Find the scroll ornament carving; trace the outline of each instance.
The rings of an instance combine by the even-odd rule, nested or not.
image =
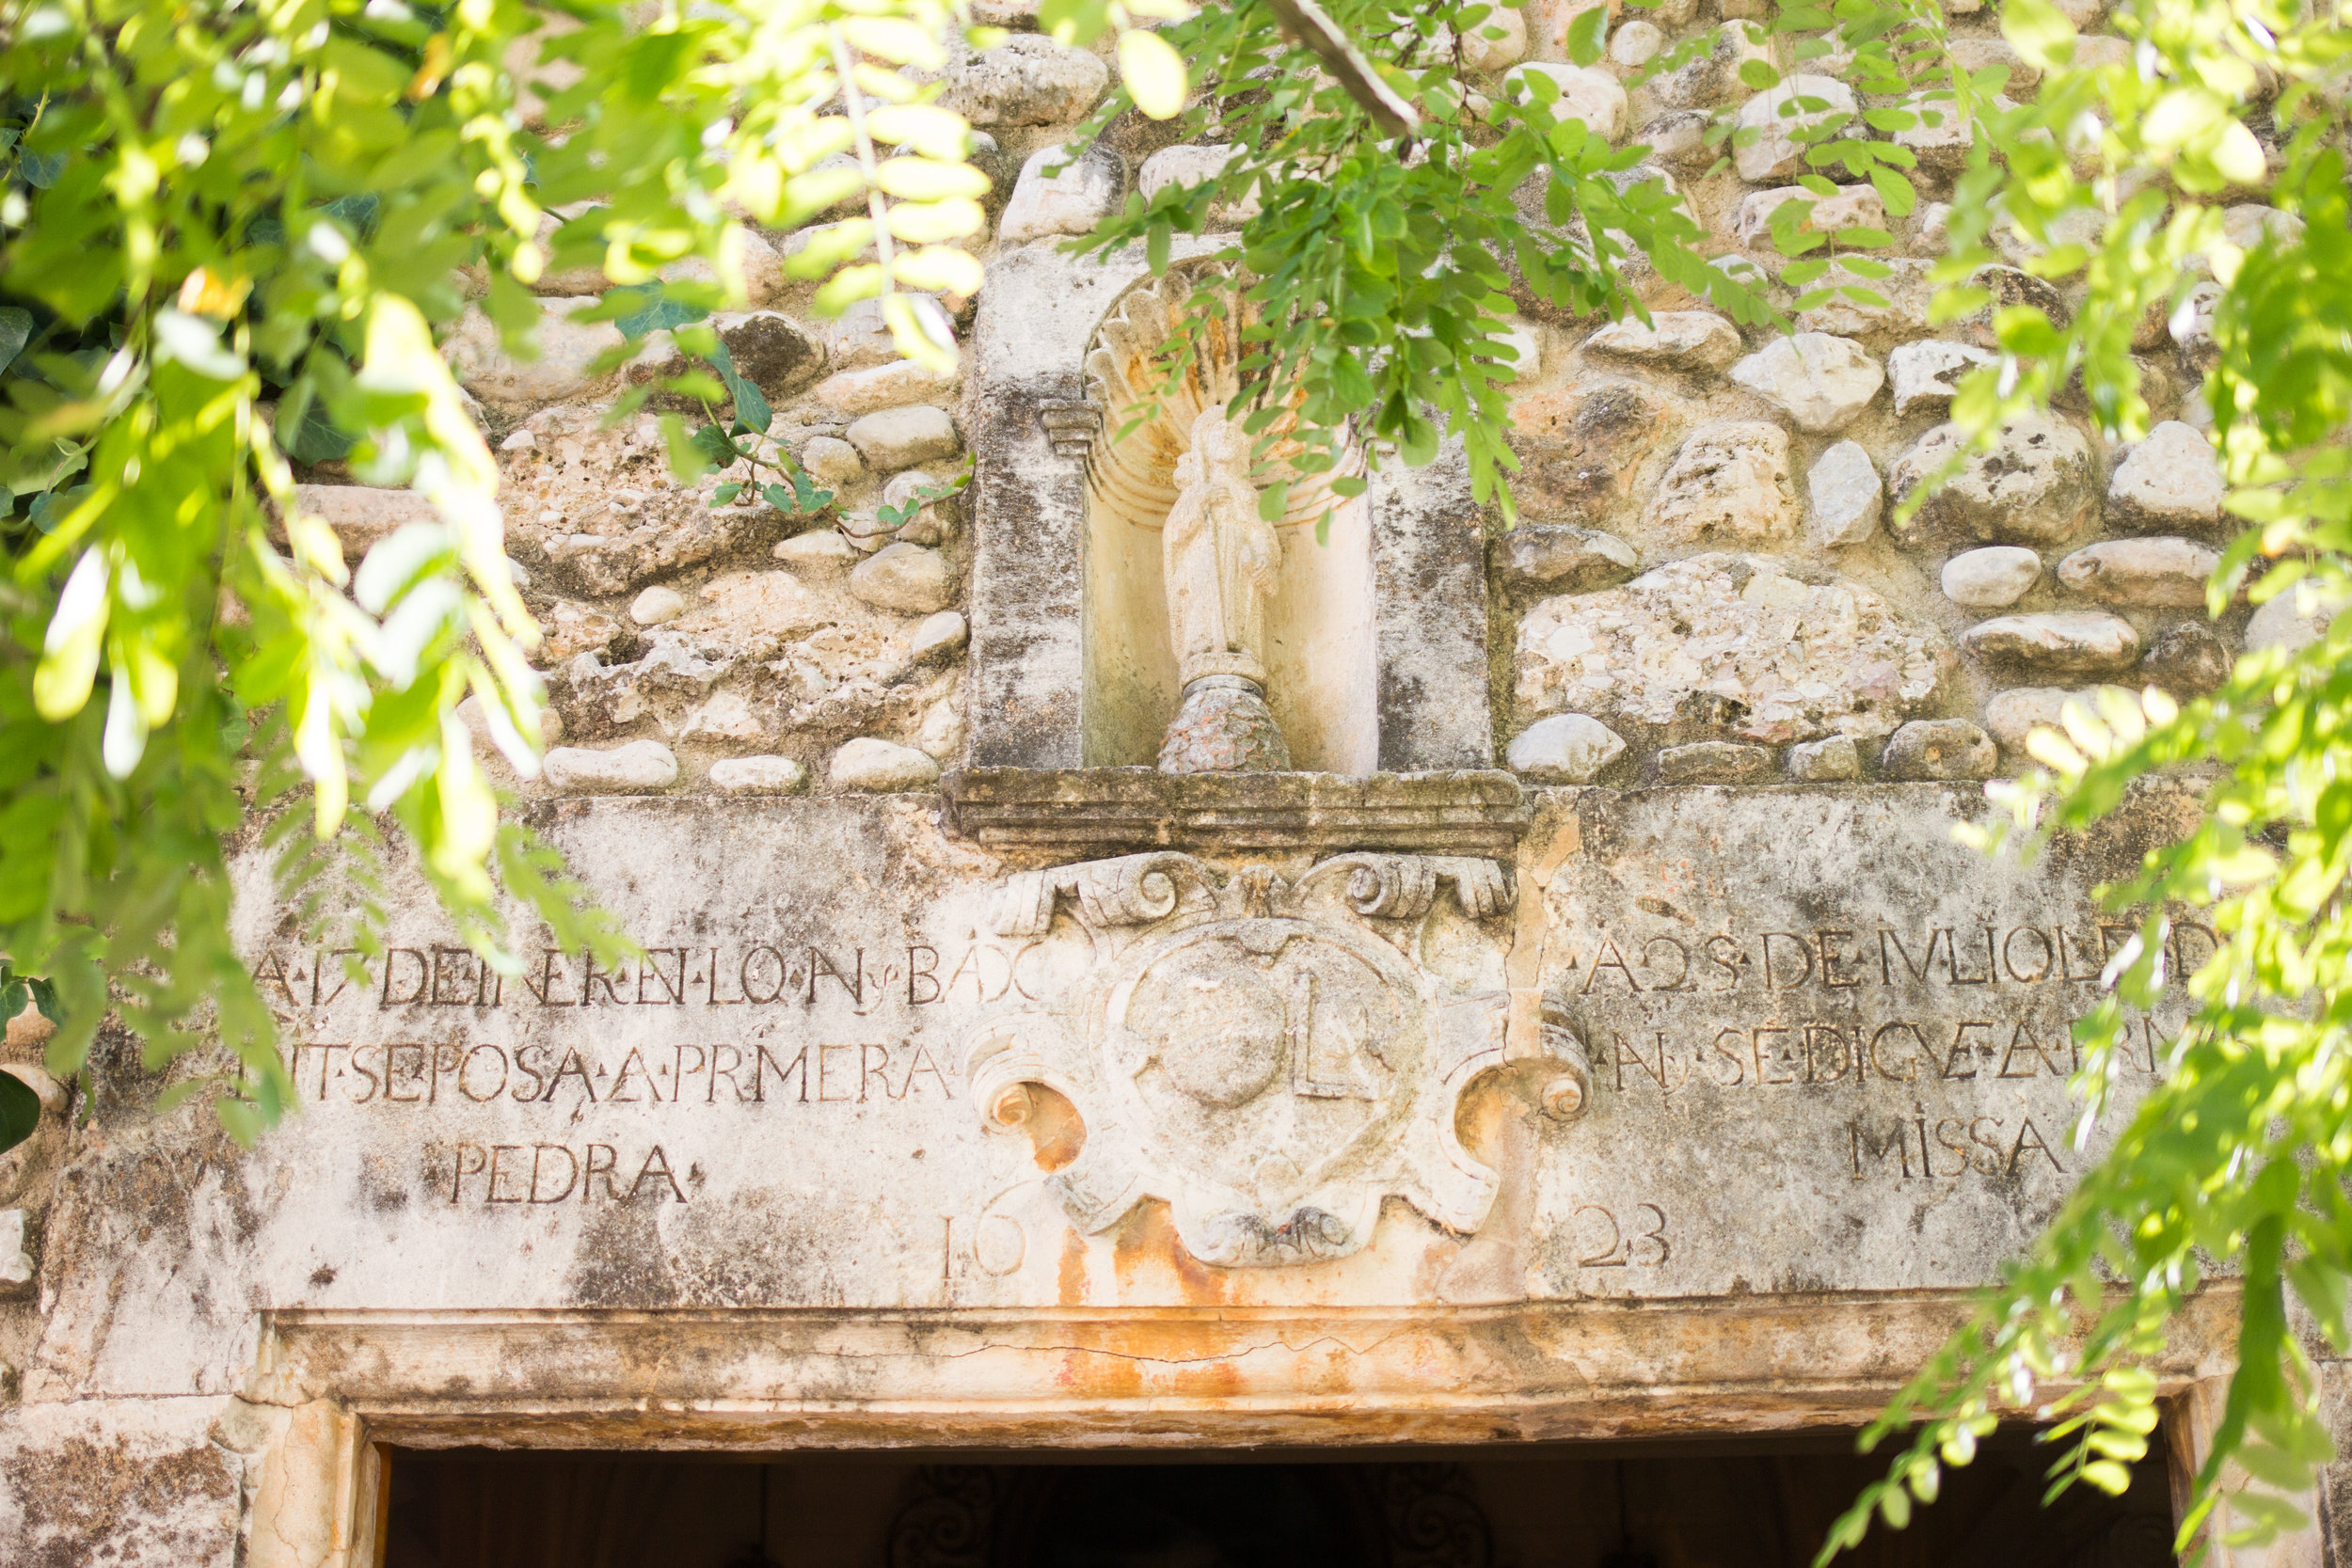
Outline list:
[[[1012,1127],[1026,1114],[1032,1083],[1069,1097],[1085,1119],[1085,1146],[1048,1183],[1071,1221],[1088,1234],[1107,1229],[1147,1197],[1168,1201],[1184,1245],[1204,1262],[1230,1267],[1279,1266],[1344,1256],[1368,1243],[1384,1197],[1396,1195],[1449,1228],[1474,1232],[1495,1200],[1499,1178],[1460,1144],[1455,1105],[1471,1080],[1505,1066],[1505,995],[1456,992],[1382,933],[1431,919],[1446,886],[1465,917],[1487,921],[1508,911],[1514,893],[1505,868],[1484,858],[1367,853],[1333,857],[1291,881],[1269,866],[1248,865],[1227,879],[1189,855],[1156,851],[1023,874],[1009,880],[996,922],[1000,935],[1042,938],[1065,904],[1098,944],[1090,979],[1064,1011],[1022,1010],[984,1022],[966,1041],[963,1066],[973,1101],[991,1126]],[[1539,1047],[1558,1069],[1546,1109],[1563,1118],[1581,1110],[1589,1076],[1572,1037],[1546,1030]]]

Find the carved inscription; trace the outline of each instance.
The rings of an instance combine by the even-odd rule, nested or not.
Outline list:
[[[1645,1201],[1629,1205],[1577,1204],[1572,1212],[1572,1242],[1577,1268],[1659,1267],[1671,1261],[1675,1253],[1667,1236],[1668,1221],[1665,1210],[1658,1204]]]
[[[548,1205],[595,1202],[626,1203],[644,1196],[685,1203],[688,1195],[663,1148],[657,1144],[639,1159],[627,1160],[618,1147],[608,1143],[563,1144],[479,1144],[461,1142],[453,1145],[446,1195],[451,1205]],[[701,1172],[690,1167],[686,1179],[698,1185]]]
[[[1992,921],[1967,927],[1818,928],[1706,935],[1596,931],[1571,941],[1561,967],[1567,992],[1577,996],[1690,992],[1772,994],[1807,990],[1835,992],[1902,988],[2097,987],[2106,963],[2136,935],[2136,927],[2086,918],[2075,924],[2024,925]],[[2217,950],[2217,938],[2209,927],[2179,921],[2167,958],[2169,974],[2192,973]]]
[[[912,1008],[1042,1000],[1041,942],[971,942],[948,946],[914,942],[890,947],[761,942],[721,945],[645,945],[643,958],[606,969],[588,957],[547,949],[511,984],[465,947],[435,943],[391,946],[373,958],[353,946],[264,951],[251,972],[263,994],[292,1010],[361,1006],[382,1012],[418,1007],[533,1012],[570,1008],[811,1007],[844,1004],[862,1017],[891,1006]]]
[[[594,1046],[440,1042],[296,1042],[288,1049],[289,1071],[305,1100],[364,1105],[451,1106],[507,1102],[568,1109],[584,1104],[824,1104],[893,1102],[930,1098],[944,1104],[956,1095],[946,1072],[922,1041],[786,1044],[712,1042],[604,1049]]]

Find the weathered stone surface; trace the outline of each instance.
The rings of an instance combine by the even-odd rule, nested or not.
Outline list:
[[[1668,449],[1691,424],[1689,406],[1641,381],[1613,378],[1581,381],[1519,398],[1511,404],[1509,440],[1523,467],[1513,483],[1524,507],[1532,511],[1604,522],[1629,503],[1645,465],[1660,449]]]
[[[1040,150],[1025,162],[999,221],[998,239],[1007,246],[1046,237],[1088,233],[1114,210],[1121,195],[1121,168],[1115,156],[1099,147],[1077,158],[1058,143]]]
[[[825,367],[827,351],[819,341],[793,318],[776,311],[756,311],[739,314],[723,312],[711,318],[738,372],[774,401],[799,391]]]
[[[545,755],[543,767],[547,784],[561,792],[578,794],[616,794],[665,789],[677,783],[678,764],[670,748],[657,741],[641,740],[607,750],[574,747],[555,747]]]
[[[1295,766],[1286,739],[1258,682],[1224,673],[1194,680],[1185,686],[1178,710],[1168,723],[1157,753],[1157,769],[1166,774],[1282,773]]]
[[[2096,507],[2090,447],[2081,433],[2062,419],[2028,414],[2003,427],[1990,451],[1967,454],[1959,471],[1926,500],[1901,537],[1915,543],[1957,540],[2033,544],[2063,541],[2076,532]],[[1896,460],[1889,471],[1889,492],[1898,504],[1965,444],[1957,425],[1944,424],[1931,430]]]
[[[210,1397],[15,1403],[0,1411],[0,1528],[10,1564],[27,1568],[72,1568],[102,1563],[128,1568],[233,1568],[246,1561],[239,1539],[242,1496],[247,1478],[244,1458],[220,1442],[212,1429],[234,1402]]]
[[[2249,653],[2274,648],[2295,653],[2319,641],[2343,605],[2318,586],[2303,580],[2258,607],[2248,624],[2244,644]]]
[[[1807,535],[1817,545],[1833,547],[1863,544],[1876,534],[1883,504],[1883,483],[1866,449],[1850,440],[1833,444],[1816,462],[1807,474],[1809,506],[1807,519]]]
[[[1585,351],[1679,370],[1725,370],[1743,353],[1742,340],[1732,322],[1709,310],[1658,312],[1647,326],[1631,317],[1606,325],[1584,341]]]
[[[2103,611],[2071,611],[2011,615],[1979,623],[1963,635],[1965,649],[1987,658],[2040,673],[2063,676],[2110,674],[2126,671],[2136,663],[2140,650],[2138,635],[2127,621]]]
[[[1601,721],[1581,714],[1562,714],[1539,720],[1512,740],[1506,755],[1511,770],[1539,784],[1588,784],[1625,750],[1625,741]]]
[[[1993,738],[1979,725],[1963,720],[1915,720],[1899,727],[1889,740],[1881,763],[1883,775],[1890,780],[1912,781],[1979,779],[1992,777],[1999,760]]]
[[[1083,51],[1062,47],[1040,33],[1013,34],[998,47],[973,55],[950,69],[939,103],[978,126],[1032,126],[1057,124],[1079,119],[1100,100],[1108,84],[1108,70],[1102,60]]]
[[[348,485],[300,483],[295,486],[296,506],[304,514],[320,517],[334,531],[347,562],[355,565],[373,544],[411,523],[439,524],[441,518],[433,504],[412,490],[354,484]]]
[[[2190,607],[2204,604],[2206,584],[2220,562],[2219,552],[2178,536],[2105,540],[2071,553],[2058,563],[2058,578],[2068,590],[2104,603],[2138,606]]]
[[[517,359],[505,352],[497,326],[480,309],[469,309],[442,347],[461,384],[483,402],[506,406],[530,406],[574,398],[611,386],[618,372],[594,372],[592,362],[625,342],[621,332],[610,322],[576,323],[569,318],[598,304],[596,296],[538,299],[537,357],[530,360]]]
[[[1925,93],[1900,99],[1895,106],[1913,113],[1915,122],[1894,132],[1892,141],[1915,154],[1920,167],[1932,173],[1950,176],[1965,166],[1970,139],[1969,127],[1949,98],[1934,102]],[[2003,111],[2016,107],[2004,96],[1993,95],[1993,105]]]
[[[1971,277],[1971,284],[1987,290],[1992,297],[1984,307],[1957,324],[1964,336],[1979,346],[1992,351],[1999,346],[1994,325],[2000,311],[2010,308],[2028,307],[2042,311],[2053,325],[2062,329],[2071,323],[2072,313],[2062,295],[2048,282],[2014,267],[1990,266],[1979,269]]]
[[[542,643],[532,657],[541,664],[562,664],[583,653],[601,653],[621,631],[619,622],[591,608],[569,600],[562,600],[537,617],[542,634]]]
[[[809,590],[794,573],[785,570],[723,572],[701,585],[694,604],[672,626],[678,633],[762,656],[784,639],[839,620],[838,608]]]
[[[1811,73],[1799,73],[1788,76],[1782,84],[1747,99],[1735,117],[1734,162],[1740,177],[1753,185],[1787,180],[1802,170],[1804,146],[1791,133],[1814,129],[1839,114],[1851,115],[1859,108],[1852,89],[1834,78]],[[1821,108],[1804,106],[1818,102]]]
[[[1609,56],[1613,62],[1629,69],[1638,68],[1645,64],[1662,49],[1666,40],[1663,32],[1654,24],[1641,19],[1624,24],[1615,30],[1609,42]]]
[[[725,758],[711,765],[708,775],[711,785],[726,795],[782,795],[799,793],[808,782],[805,768],[791,758],[773,755]]]
[[[747,226],[737,231],[736,243],[739,247],[739,262],[743,288],[743,302],[755,308],[770,305],[788,285],[778,250],[756,230]],[[690,256],[660,268],[656,276],[665,282],[723,284],[718,269],[699,256]]]
[[[961,651],[966,643],[968,633],[965,618],[955,610],[942,610],[928,617],[916,626],[910,637],[909,657],[914,662],[919,663],[950,656]]]
[[[1712,164],[1717,151],[1705,139],[1710,118],[1703,111],[1686,110],[1661,115],[1642,127],[1637,138],[1649,147],[1651,159],[1662,166],[1689,174],[1702,171]]]
[[[811,395],[850,415],[862,415],[908,404],[925,403],[943,404],[953,397],[961,385],[961,375],[941,373],[914,360],[899,360],[891,363],[838,372],[815,386]]]
[[[946,562],[935,550],[910,544],[891,544],[851,570],[849,577],[850,590],[867,604],[898,613],[928,615],[943,609],[952,594],[953,581]]]
[[[26,1212],[22,1207],[0,1210],[0,1290],[26,1285],[34,1278],[33,1262],[26,1250]],[[44,1099],[43,1110],[63,1110],[65,1102],[63,1089],[51,1079],[52,1095]],[[23,1080],[24,1069],[10,1073]],[[54,1098],[57,1102],[53,1107],[45,1100]],[[40,1071],[39,1068],[28,1068],[32,1071]]]
[[[1801,429],[1817,434],[1836,432],[1851,422],[1873,401],[1885,380],[1884,369],[1851,340],[1815,332],[1801,332],[1791,337],[1778,338],[1732,367],[1731,379],[1787,414]]]
[[[2169,318],[2168,330],[2185,363],[2199,375],[2211,371],[2217,361],[2218,352],[2213,331],[2216,311],[2222,291],[2220,284],[2208,280],[2192,286]]]
[[[1787,202],[1797,201],[1811,209],[1795,229],[1797,233],[1832,235],[1848,228],[1885,229],[1886,215],[1883,201],[1874,186],[1862,184],[1841,187],[1834,197],[1820,197],[1798,184],[1750,193],[1742,198],[1737,211],[1733,230],[1741,245],[1752,250],[1775,249],[1772,232],[1772,214]]]
[[[640,626],[652,626],[673,621],[685,612],[686,601],[676,591],[666,586],[657,585],[644,590],[631,601],[628,611],[631,620]]]
[[[1809,288],[1833,290],[1828,298],[1799,312],[1794,323],[1801,332],[1816,332],[1850,338],[1875,344],[1899,341],[1929,330],[1936,284],[1932,277],[1933,261],[1920,258],[1891,256],[1877,259],[1890,270],[1885,277],[1868,276],[1841,260],[1832,260],[1825,273]]]
[[[925,404],[892,408],[862,417],[848,427],[847,438],[872,469],[888,474],[924,462],[952,457],[961,444],[954,423],[946,410]]]
[[[2111,527],[2153,531],[2178,529],[2212,529],[2222,519],[2220,510],[2226,488],[2217,457],[2210,441],[2198,430],[2175,420],[2155,424],[2146,438],[2133,445],[2114,471],[2107,487],[2107,518]]]
[[[1954,59],[1972,75],[1991,68],[1999,67],[2008,72],[2007,81],[1993,90],[2008,89],[2026,99],[2042,78],[2039,68],[2029,63],[2005,40],[1991,38],[1959,38],[1951,40],[1950,47]],[[2075,59],[2077,65],[2084,63],[2078,51]]]
[[[1581,592],[1611,586],[1634,575],[1641,568],[1638,554],[1630,545],[1608,532],[1564,524],[1523,522],[1494,542],[1496,568],[1508,588],[1520,594]]]
[[[1827,783],[1857,779],[1860,773],[1860,752],[1853,739],[1846,736],[1836,736],[1789,747],[1786,757],[1788,778],[1799,783]]]
[[[1706,49],[1692,59],[1648,84],[1647,94],[1662,106],[1673,110],[1700,111],[1727,103],[1746,90],[1739,76],[1740,67],[1751,60],[1770,61],[1770,51],[1761,30],[1737,24],[1719,26]]]
[[[1492,7],[1480,21],[1464,31],[1459,41],[1463,60],[1471,70],[1486,72],[1499,71],[1526,57],[1529,47],[1529,28],[1523,8]]]
[[[1613,143],[1623,135],[1629,101],[1626,90],[1612,73],[1599,68],[1546,62],[1531,62],[1513,67],[1502,77],[1505,95],[1523,100],[1531,93],[1526,78],[1537,74],[1547,77],[1559,90],[1549,111],[1557,120],[1580,120],[1592,132]]]
[[[2095,712],[2099,688],[2025,687],[1997,691],[1987,701],[1984,722],[1993,738],[2015,757],[2024,758],[2026,739],[2033,729],[2040,727],[2059,728],[2063,707],[2071,701],[2079,704],[2086,712]],[[2137,696],[2126,692],[2136,704]]]
[[[1169,184],[1186,188],[1215,182],[1228,164],[1244,150],[1238,144],[1218,145],[1184,144],[1162,149],[1144,161],[1137,173],[1136,189],[1147,202]],[[1216,227],[1233,228],[1254,219],[1263,209],[1253,193],[1236,200],[1218,200],[1210,206],[1210,220]]]
[[[1851,582],[1805,583],[1779,563],[1751,557],[1709,553],[1657,567],[1619,589],[1542,601],[1521,621],[1516,661],[1518,698],[1527,712],[1586,712],[1616,726],[1666,727],[1694,692],[1727,701],[1731,726],[1743,736],[1776,743],[1840,733],[1857,736],[1884,735],[1937,693],[1950,651],[1934,628],[1908,621],[1876,594]]]
[[[2194,621],[2178,623],[2159,631],[2150,640],[2138,670],[2142,676],[2179,699],[2202,695],[2217,688],[2230,674],[2233,662],[2226,643],[2209,626]]]
[[[1658,783],[1671,785],[1723,784],[1749,784],[1769,782],[1774,775],[1773,753],[1766,747],[1735,742],[1707,741],[1666,747],[1654,759]]]
[[[1895,412],[1899,419],[1917,413],[1939,415],[1947,412],[1960,377],[1974,365],[1993,362],[1996,356],[1969,344],[1935,340],[1921,340],[1899,345],[1888,356],[1887,368],[1892,383]]]
[[[1650,511],[1654,523],[1685,540],[1719,535],[1744,540],[1777,539],[1794,533],[1799,514],[1790,476],[1788,436],[1778,425],[1758,421],[1736,421],[1706,426],[1686,441],[1661,481]]]
[[[857,562],[858,551],[834,529],[824,529],[780,541],[772,549],[773,558],[800,571],[814,573],[845,572]]]
[[[889,793],[924,789],[938,780],[939,764],[920,750],[878,738],[860,737],[849,741],[834,753],[829,768],[829,778],[834,789],[860,792]]]
[[[2004,609],[2025,595],[2042,577],[2042,560],[2035,551],[2017,546],[1994,546],[1965,551],[1949,560],[1941,572],[1940,584],[1945,594],[1957,604],[1975,609]]]
[[[819,436],[810,438],[803,447],[801,458],[802,467],[816,480],[828,484],[852,483],[866,473],[865,462],[857,448],[838,437]]]

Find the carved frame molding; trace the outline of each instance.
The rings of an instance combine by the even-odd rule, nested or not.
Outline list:
[[[1971,1291],[1931,1291],[1875,1294],[1756,1296],[1716,1302],[1553,1302],[1359,1308],[834,1309],[263,1312],[258,1367],[234,1405],[237,1446],[260,1455],[245,1520],[247,1568],[373,1568],[380,1555],[382,1446],[755,1450],[896,1449],[931,1451],[1034,1447],[1238,1448],[1513,1443],[1859,1427],[1968,1314]],[[2178,1398],[2232,1366],[2239,1293],[2225,1280],[2193,1299],[2156,1370],[2164,1395]],[[1203,1366],[1232,1367],[1232,1386],[1204,1393]]]

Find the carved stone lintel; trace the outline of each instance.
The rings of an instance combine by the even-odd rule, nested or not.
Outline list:
[[[1507,858],[1534,816],[1528,796],[1513,774],[1493,769],[1349,777],[1318,773],[1166,773],[1140,768],[1050,769],[976,768],[952,771],[943,782],[949,831],[990,847],[1048,847],[1077,855],[1146,847],[1206,847],[1225,850],[1320,849],[1412,851]]]

